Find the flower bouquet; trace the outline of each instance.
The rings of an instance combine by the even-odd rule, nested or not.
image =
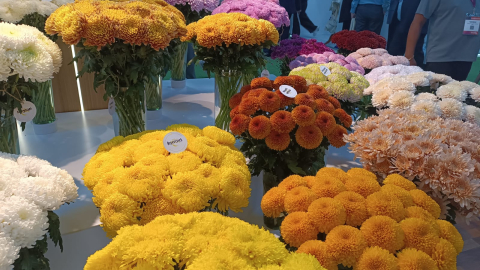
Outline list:
[[[206,16],[211,14],[214,9],[219,5],[220,0],[164,0],[169,4],[174,6],[181,11],[185,18],[187,24],[195,22]],[[172,47],[174,51],[171,68],[171,82],[172,88],[184,88],[186,84],[187,51],[188,47],[188,42],[182,42]]]
[[[403,56],[393,56],[389,54],[386,50],[381,48],[377,49],[366,48],[362,48],[354,52],[349,55],[351,57],[357,60],[360,65],[365,69],[365,73],[370,73],[370,71],[376,68],[384,66],[400,65],[409,66],[410,64],[407,58]]]
[[[46,33],[60,35],[66,44],[75,45],[81,49],[73,60],[83,59],[84,63],[83,68],[79,73],[80,77],[85,73],[93,72],[95,90],[101,85],[105,85],[105,91],[104,100],[112,96],[115,101],[115,108],[120,121],[120,135],[125,136],[143,131],[145,127],[145,88],[152,84],[158,87],[159,81],[159,76],[164,68],[163,61],[167,53],[164,49],[169,45],[172,39],[178,38],[186,33],[185,20],[181,12],[161,0],[149,0],[122,2],[87,0],[82,0],[59,7],[46,21]]]
[[[96,154],[86,165],[83,172],[84,183],[92,192],[94,196],[93,201],[100,211],[102,225],[108,236],[113,237],[121,227],[134,224],[144,225],[161,215],[209,210],[214,210],[228,215],[228,209],[238,212],[244,207],[248,206],[248,200],[250,196],[250,174],[243,154],[234,148],[235,138],[230,133],[211,126],[202,130],[194,126],[184,124],[169,126],[167,130],[155,131],[148,131],[127,137],[117,137],[99,147]],[[186,137],[188,145],[184,152],[174,154],[167,151],[162,142],[164,137],[172,131],[178,131]]]
[[[304,67],[300,67],[293,69],[290,73],[290,75],[296,75],[304,77],[307,81],[307,85],[314,84],[320,85],[326,89],[328,93],[340,101],[342,107],[348,114],[358,118],[363,118],[370,113],[371,105],[368,101],[363,98],[363,90],[370,85],[368,83],[363,76],[356,72],[351,72],[345,67],[333,62],[325,64],[310,64]],[[326,68],[325,75],[321,70],[322,68]]]
[[[284,245],[271,233],[236,218],[225,217],[215,213],[206,212],[161,216],[144,226],[128,226],[121,229],[118,235],[103,249],[90,256],[85,266],[84,270],[113,269],[120,269],[126,265],[134,265],[138,268],[149,269],[183,269],[187,270],[226,269],[251,270],[292,270],[296,269],[313,270],[325,270],[313,256],[308,254],[291,253],[285,249]]]
[[[302,253],[314,255],[323,267],[327,269],[363,269],[401,270],[422,269],[455,269],[457,255],[462,251],[464,243],[460,234],[454,226],[447,221],[438,219],[441,213],[441,207],[413,183],[397,174],[388,175],[383,181],[383,185],[378,184],[375,174],[360,168],[351,169],[346,173],[341,169],[329,167],[320,169],[316,176],[301,177],[297,175],[291,176],[283,180],[278,187],[272,189],[262,198],[261,207],[266,215],[277,216],[284,211],[288,213],[280,228],[282,238],[288,245],[289,249]]]
[[[215,73],[215,106],[214,113],[216,126],[223,129],[228,130],[230,121],[230,114],[229,101],[232,96],[238,92],[241,85],[241,79],[244,74],[253,74],[266,65],[266,60],[263,54],[262,49],[277,43],[279,36],[278,32],[273,24],[263,19],[258,20],[240,13],[219,13],[219,14],[208,16],[195,23],[189,23],[187,36],[182,38],[183,41],[189,40],[194,43],[196,50],[196,57],[191,61],[204,60],[203,68],[207,71],[209,77],[212,72]]]
[[[421,72],[424,70],[417,66],[394,65],[390,65],[392,66],[383,66],[373,69],[372,71],[365,75],[365,77],[369,82],[371,86],[383,79],[389,77],[403,76],[415,73]]]
[[[58,72],[62,62],[61,52],[57,44],[50,40],[37,29],[33,27],[25,25],[16,25],[8,23],[0,23],[0,124],[0,151],[15,154],[19,154],[17,127],[14,117],[14,109],[17,109],[23,113],[22,108],[25,99],[30,100],[43,94],[39,89],[40,83],[47,82],[52,78],[54,73]],[[37,119],[48,116],[47,112],[39,109]],[[22,127],[25,128],[25,123],[22,123]]]
[[[383,177],[391,173],[397,173],[411,180],[430,196],[436,200],[444,209],[449,208],[448,212],[444,210],[442,216],[446,214],[447,220],[455,221],[455,217],[470,219],[478,217],[480,213],[480,206],[478,202],[480,198],[479,182],[480,174],[480,152],[478,146],[480,139],[477,135],[480,130],[479,126],[457,120],[440,118],[425,112],[393,109],[388,109],[379,111],[379,116],[375,116],[359,122],[354,127],[355,132],[345,137],[346,142],[350,142],[350,149],[367,169]]]
[[[313,53],[306,55],[301,55],[297,57],[289,64],[289,68],[293,70],[298,67],[306,66],[310,64],[325,64],[330,62],[334,62],[340,65],[346,67],[350,71],[354,71],[364,75],[365,71],[362,66],[359,65],[355,58],[350,57],[346,57],[340,54],[336,54],[332,52],[328,51],[323,53]]]
[[[358,32],[354,30],[343,30],[332,35],[331,39],[332,43],[336,44],[339,49],[338,53],[346,56],[353,52],[357,51],[358,49],[365,48],[378,49],[376,48],[386,49],[386,42],[385,38],[373,32],[367,30]]]
[[[305,39],[297,35],[293,35],[291,39],[288,39],[280,41],[279,45],[272,47],[272,51],[271,56],[272,59],[280,59],[281,61],[280,67],[282,76],[287,76],[290,71],[290,63],[297,57],[303,55],[308,55],[314,53],[320,54],[326,52],[332,52],[334,51],[326,46],[322,42],[318,42],[314,39]]]
[[[44,255],[47,250],[47,233],[52,242],[63,251],[62,238],[60,232],[60,219],[53,211],[59,209],[63,204],[72,202],[78,197],[77,188],[73,179],[66,171],[52,166],[49,162],[30,156],[20,156],[7,154],[0,152],[0,264],[0,269],[50,269],[48,260]]]

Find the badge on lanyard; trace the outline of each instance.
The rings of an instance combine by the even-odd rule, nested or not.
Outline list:
[[[463,34],[466,35],[478,35],[479,30],[480,26],[480,16],[477,16],[476,11],[476,0],[470,0],[473,6],[473,14],[466,14],[465,24],[464,27]]]

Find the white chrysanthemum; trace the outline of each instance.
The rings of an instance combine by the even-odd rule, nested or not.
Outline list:
[[[386,107],[390,97],[393,93],[393,91],[392,90],[388,88],[385,88],[381,90],[373,93],[372,96],[372,105],[377,108],[381,108]]]
[[[30,14],[35,12],[36,8],[36,4],[29,1],[24,1],[20,0],[16,1],[0,0],[0,20],[8,22],[15,23],[21,20],[25,15]]]
[[[480,102],[480,87],[476,87],[478,88],[474,88],[469,91],[470,95],[470,99],[471,98],[477,102]]]
[[[56,4],[57,6],[61,6],[67,4],[75,2],[72,0],[52,0],[52,3]]]
[[[443,118],[454,119],[460,120],[463,118],[464,112],[464,108],[463,103],[455,99],[450,98],[446,98],[438,102],[438,105],[441,112]]]
[[[435,94],[429,93],[421,93],[416,95],[415,100],[418,101],[424,100],[436,102],[439,100],[437,96]]]
[[[57,186],[61,187],[64,193],[64,203],[69,202],[73,202],[78,196],[78,188],[74,181],[73,177],[66,171],[52,166],[43,166],[39,172],[39,177],[49,178],[54,181]]]
[[[464,120],[468,121],[468,122],[480,125],[480,108],[475,107],[477,106],[468,105],[466,106],[465,107],[465,115]]]
[[[411,106],[411,110],[414,111],[422,111],[439,116],[440,116],[440,111],[438,106],[436,102],[431,100],[416,100]]]
[[[52,59],[53,69],[54,67],[54,73],[58,73],[62,64],[62,52],[56,43],[51,40],[44,35],[44,34],[39,31],[36,33],[37,38],[42,44],[42,45],[49,54]]]
[[[393,93],[390,97],[388,101],[388,106],[391,108],[406,109],[411,106],[415,99],[415,97],[413,93],[409,91],[398,91]]]
[[[48,227],[48,223],[47,212],[41,210],[38,206],[24,198],[16,196],[13,196],[6,199],[0,206],[0,230],[13,240],[16,245],[29,248],[33,246],[37,240],[42,239]]]
[[[30,176],[39,176],[40,171],[43,167],[48,166],[52,166],[51,163],[45,160],[40,159],[33,156],[19,156],[16,161],[19,166]]]
[[[411,82],[407,80],[406,80],[404,76],[398,76],[391,79],[394,79],[390,82],[388,87],[390,87],[394,92],[399,91],[406,91],[415,92],[416,90],[416,85]]]
[[[479,87],[480,86],[476,83],[468,81],[462,81],[458,83],[463,86],[464,89],[468,91],[475,88]]]
[[[419,72],[417,73],[410,74],[406,76],[405,75],[405,80],[406,80],[412,83],[416,86],[422,86],[420,87],[430,86],[430,81],[432,78],[432,76],[427,72]]]
[[[463,88],[458,85],[451,84],[447,84],[439,87],[436,92],[436,94],[439,98],[443,99],[448,98],[452,98],[462,102],[466,100],[467,95],[467,91]]]
[[[17,258],[19,257],[19,253],[20,247],[16,245],[15,244],[13,240],[5,235],[4,233],[0,232],[0,269],[3,270],[9,270],[14,268],[11,266]]]
[[[451,77],[447,75],[434,73],[433,72],[431,73],[432,77],[431,83],[437,83],[446,84],[450,83],[454,81]]]
[[[42,15],[49,16],[59,7],[57,5],[51,2],[47,1],[37,1],[39,0],[35,1],[37,6],[36,7],[36,12]]]
[[[41,209],[46,210],[52,211],[58,209],[64,202],[66,198],[62,186],[61,186],[51,179],[47,178],[39,177],[26,177],[18,180],[14,187],[14,194],[21,197],[26,198],[38,205]]]
[[[452,86],[456,86],[459,87],[464,90],[467,91],[470,89],[475,88],[471,86],[473,85],[468,84],[463,82],[457,81],[456,82],[455,80],[451,82],[446,85]],[[478,88],[478,85],[477,86]]]
[[[0,42],[0,81],[4,81],[8,79],[9,76],[13,75],[12,72],[12,71],[10,68],[8,59],[5,55],[5,51]]]

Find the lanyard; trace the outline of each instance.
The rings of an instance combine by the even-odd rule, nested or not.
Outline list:
[[[473,13],[475,16],[476,12],[476,0],[470,0],[473,6]]]

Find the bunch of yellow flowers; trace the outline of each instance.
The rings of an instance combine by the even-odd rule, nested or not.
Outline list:
[[[192,23],[187,26],[188,33],[180,39],[183,41],[188,41],[195,39],[201,47],[212,48],[225,44],[227,47],[231,44],[248,45],[261,45],[267,41],[271,41],[276,44],[279,38],[279,33],[273,24],[268,21],[261,19],[258,20],[241,13],[221,13],[213,15],[207,16],[200,20]]]
[[[230,209],[236,212],[242,211],[241,208],[248,206],[248,200],[251,194],[250,183],[251,176],[242,153],[234,147],[235,139],[230,133],[211,126],[206,127],[202,130],[197,127],[185,124],[169,126],[166,130],[148,131],[125,137],[117,137],[99,147],[96,154],[86,165],[83,172],[84,183],[92,192],[94,196],[93,201],[100,210],[102,225],[108,236],[113,237],[120,228],[129,225],[144,225],[161,215],[192,212],[211,209],[225,213]],[[187,150],[177,154],[168,153],[163,144],[164,136],[173,130],[182,133],[188,141]]]
[[[122,228],[112,242],[103,249],[89,257],[84,269],[88,270],[145,269],[155,270],[166,269],[204,270],[211,269],[266,270],[324,270],[314,256],[306,254],[290,253],[285,249],[285,245],[272,234],[265,230],[235,218],[225,217],[216,213],[205,212],[162,216],[144,226],[129,226]]]
[[[150,45],[154,50],[165,49],[172,39],[179,38],[187,33],[185,18],[181,12],[174,7],[161,0],[122,1],[78,0],[73,3],[64,5],[59,8],[47,19],[45,29],[48,34],[52,35],[57,34],[61,36],[66,44],[73,45],[77,44],[82,38],[86,40],[82,43],[86,46],[93,46],[99,49],[105,45],[114,43],[116,38],[133,45]]]
[[[360,270],[380,269],[385,270],[447,270],[456,269],[456,257],[462,251],[464,243],[459,231],[448,221],[440,220],[441,208],[437,203],[411,181],[397,174],[388,175],[380,186],[375,174],[360,168],[351,169],[347,172],[337,168],[323,168],[314,176],[301,177],[296,175],[286,178],[276,187],[267,192],[260,203],[265,216],[278,217],[283,211],[288,213],[280,228],[282,236],[287,244],[293,247],[298,247],[297,252],[311,254],[315,256],[323,267],[329,270],[337,270],[339,265]]]

